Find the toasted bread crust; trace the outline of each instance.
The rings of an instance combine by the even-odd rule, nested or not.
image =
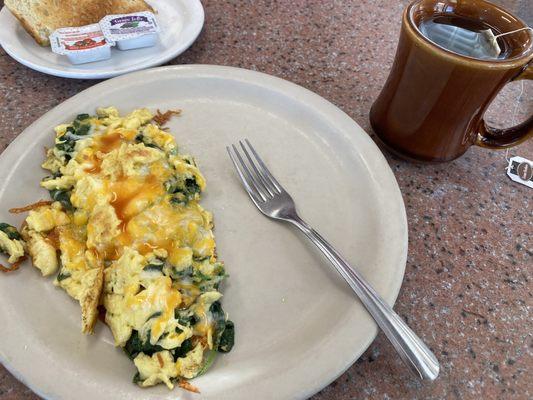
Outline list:
[[[143,0],[42,0],[35,1],[22,0],[5,0],[4,4],[19,21],[24,28],[41,46],[49,46],[49,35],[56,29],[63,27],[82,26],[97,22],[106,15],[113,14],[123,14],[142,11],[154,11],[152,7]]]
[[[82,332],[86,334],[93,333],[98,315],[98,307],[103,286],[103,265],[95,271],[96,275],[93,280],[91,289],[87,292],[85,296],[79,299],[82,311]]]
[[[48,46],[50,43],[48,38],[47,37],[45,38],[41,36],[39,36],[38,32],[30,22],[25,19],[22,15],[17,12],[10,9],[12,13],[19,21],[25,30],[33,37],[36,42],[42,46]]]

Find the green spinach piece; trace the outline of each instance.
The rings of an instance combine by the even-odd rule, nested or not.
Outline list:
[[[142,134],[140,134],[135,137],[135,142],[137,143],[141,143],[145,145],[147,147],[154,148],[163,151],[159,146],[152,142],[148,140],[148,138]]]
[[[194,270],[192,266],[190,266],[178,271],[174,268],[173,267],[170,274],[172,279],[177,280],[179,280],[192,279],[194,272]]]
[[[71,277],[71,273],[67,272],[62,272],[62,271],[58,274],[57,279],[57,281],[60,282]]]
[[[226,275],[225,270],[222,263],[216,263],[212,276],[203,273],[198,269],[194,269],[193,280],[198,286],[202,292],[210,291],[214,289],[218,290],[220,283],[229,275]]]
[[[214,324],[214,349],[220,352],[225,353],[231,351],[234,343],[234,325],[232,321],[226,320],[226,316],[219,301],[215,301],[211,306],[209,310]]]
[[[186,356],[188,352],[192,350],[194,347],[191,338],[184,340],[180,347],[174,348],[173,352],[174,359],[176,362],[177,358],[182,358]]]
[[[227,353],[231,351],[234,345],[235,329],[233,321],[227,320],[225,328],[220,338],[218,347],[218,351],[223,353]]]
[[[131,360],[135,359],[135,358],[139,353],[143,353],[150,356],[157,352],[164,350],[161,346],[157,345],[151,345],[150,340],[151,332],[148,332],[147,339],[145,342],[142,341],[139,335],[138,331],[134,330],[131,336],[127,342],[124,348],[125,352]]]
[[[76,135],[80,136],[84,136],[88,134],[90,130],[90,125],[88,124],[81,124],[76,130]]]
[[[196,376],[199,376],[205,373],[210,367],[214,361],[216,357],[217,353],[217,351],[213,350],[209,350],[204,353],[204,359],[202,368],[200,370]]]
[[[86,135],[90,132],[91,124],[82,122],[86,120],[91,117],[87,114],[81,114],[73,121],[72,125],[67,127],[64,135],[60,137],[58,141],[55,146],[57,150],[64,152],[67,160],[70,160],[71,154],[75,149],[75,145],[77,140],[81,139],[81,137]]]
[[[53,189],[49,191],[50,196],[54,201],[58,201],[66,211],[73,211],[74,209],[70,199],[71,193],[70,191],[62,189]]]
[[[8,237],[11,240],[20,240],[22,239],[20,234],[15,227],[12,226],[6,223],[0,223],[0,231],[4,232]]]
[[[56,149],[63,152],[69,157],[68,159],[70,159],[70,154],[74,151],[75,147],[75,140],[71,139],[65,139],[65,141],[60,142],[55,145]]]
[[[183,314],[180,310],[176,309],[175,312],[175,317],[180,325],[188,327],[191,327],[196,324],[197,320],[195,316],[193,315],[187,315]],[[187,310],[184,311],[187,312]]]
[[[200,187],[197,182],[195,178],[187,178],[185,181],[185,189],[186,195],[190,196],[190,195],[198,193],[200,193]]]
[[[151,261],[142,269],[145,271],[158,271],[162,273],[163,272],[163,268],[165,264],[164,260],[158,259],[156,259]]]
[[[140,376],[140,374],[138,371],[134,376],[132,382],[136,384],[138,384],[142,382],[143,381]]]
[[[90,115],[86,113],[81,113],[83,114],[78,114],[75,119],[75,120],[82,121],[90,118]]]
[[[226,316],[219,301],[214,301],[211,305],[209,309],[214,326],[213,345],[215,349],[218,349],[220,339],[225,329],[226,323]]]
[[[196,195],[201,192],[200,187],[197,182],[195,177],[189,178],[182,180],[176,177],[173,177],[164,183],[164,185],[167,192],[172,195],[171,202],[175,204],[183,204],[196,198]]]
[[[87,135],[90,129],[90,122],[86,123],[84,121],[90,118],[90,114],[79,114],[75,119],[72,124],[72,125],[74,129],[74,133],[79,136],[83,136]]]
[[[162,315],[162,312],[158,312],[160,311],[156,312],[149,316],[147,320],[148,321],[154,318],[156,318]]]

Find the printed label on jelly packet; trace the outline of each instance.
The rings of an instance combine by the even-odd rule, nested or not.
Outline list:
[[[58,54],[65,54],[68,52],[92,49],[111,45],[107,42],[98,24],[92,24],[87,26],[77,27],[59,28],[50,36],[52,51]]]
[[[105,35],[115,41],[126,39],[146,34],[151,34],[156,33],[160,30],[153,14],[149,12],[142,12],[123,15],[108,15],[99,22]]]
[[[131,15],[122,17],[112,19],[109,21],[112,26],[114,25],[121,24],[121,28],[127,28],[131,26],[138,26],[140,22],[145,22],[149,23],[149,22],[148,18],[144,16],[134,15]]]

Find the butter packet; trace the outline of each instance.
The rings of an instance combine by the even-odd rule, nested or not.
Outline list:
[[[79,27],[70,27],[60,28],[54,31],[50,36],[50,40],[52,51],[57,54],[66,55],[72,64],[79,64],[104,60],[111,58],[111,47],[113,43],[107,40],[104,35],[98,23]]]
[[[116,42],[118,49],[123,50],[128,50],[132,49],[152,46],[156,43],[160,29],[154,14],[150,12],[136,12],[138,13],[107,15],[100,22],[100,26],[105,36],[109,41]]]

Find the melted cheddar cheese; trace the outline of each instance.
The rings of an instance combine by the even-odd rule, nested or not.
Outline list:
[[[233,344],[233,326],[220,306],[219,284],[226,277],[223,264],[217,261],[211,214],[199,205],[200,195],[205,188],[205,181],[192,157],[180,154],[173,136],[152,121],[153,116],[148,109],[137,109],[122,118],[114,107],[98,109],[96,115],[81,114],[71,123],[57,126],[55,144],[48,152],[43,167],[53,174],[41,181],[41,186],[49,191],[54,203],[31,210],[21,233],[34,264],[45,275],[57,274],[54,283],[81,303],[83,332],[91,332],[97,319],[99,304],[105,309],[105,321],[112,331],[117,346],[121,346],[134,362],[138,370],[134,380],[143,387],[163,382],[171,389],[175,380],[193,378],[210,364],[206,354],[218,350],[227,352]],[[21,240],[21,249],[13,250],[13,254],[23,253]],[[0,241],[7,235],[0,231]]]

